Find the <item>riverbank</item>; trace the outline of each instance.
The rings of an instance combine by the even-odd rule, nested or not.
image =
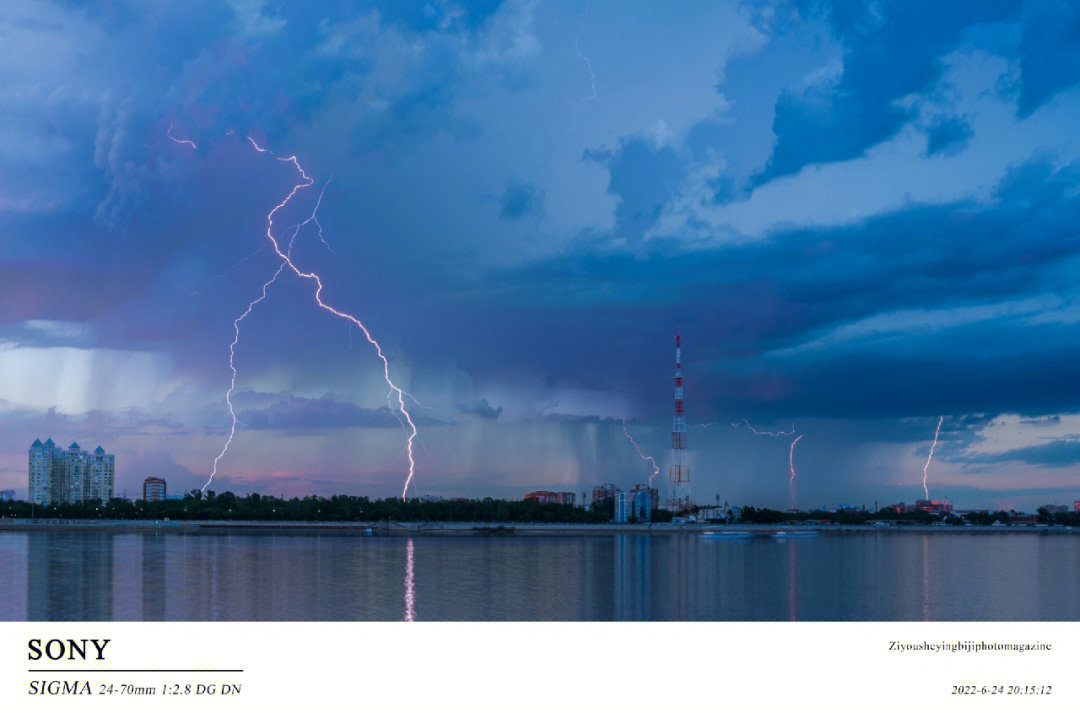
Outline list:
[[[931,526],[892,524],[884,525],[792,524],[758,525],[741,524],[725,525],[692,523],[632,524],[506,523],[477,522],[386,522],[178,520],[32,519],[0,518],[0,531],[76,531],[126,533],[231,534],[326,534],[364,536],[535,536],[629,534],[667,535],[683,533],[770,536],[861,533],[974,534],[993,534],[1080,535],[1080,528],[1054,525],[962,526],[935,525]]]

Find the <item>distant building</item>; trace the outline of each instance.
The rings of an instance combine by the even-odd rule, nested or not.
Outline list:
[[[38,505],[77,503],[109,500],[113,496],[115,462],[114,455],[107,454],[100,445],[92,452],[84,451],[74,442],[65,450],[56,446],[51,438],[44,443],[36,439],[30,447],[28,472],[30,501]]]
[[[886,506],[885,510],[891,510],[899,514],[921,511],[934,514],[944,514],[952,512],[952,503],[947,500],[916,500],[913,506],[902,503]]]
[[[1064,514],[1069,511],[1069,507],[1066,505],[1045,505],[1040,508],[1045,510],[1051,514]]]
[[[915,509],[934,514],[943,514],[950,513],[952,509],[952,503],[947,500],[916,500]]]
[[[1076,501],[1074,501],[1073,506],[1074,511],[1079,512],[1080,512],[1080,500]]]
[[[699,520],[707,522],[727,522],[731,516],[729,507],[725,505],[697,505],[697,515]]]
[[[575,494],[571,492],[536,491],[525,494],[524,499],[535,500],[539,502],[545,503],[569,505],[574,505],[575,501]]]
[[[603,484],[593,488],[592,495],[592,502],[595,503],[599,501],[609,499],[614,497],[617,490],[616,486],[613,484]]]
[[[630,514],[630,509],[631,501],[626,492],[617,489],[614,495],[614,501],[613,522],[618,523],[624,523],[628,522]]]
[[[0,501],[15,501],[15,491],[12,489],[6,489],[4,490],[0,490]]]
[[[143,483],[143,500],[150,502],[167,500],[167,488],[165,479],[153,477],[147,477]]]

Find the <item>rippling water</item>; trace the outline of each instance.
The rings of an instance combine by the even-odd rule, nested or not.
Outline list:
[[[885,533],[830,534],[801,538],[710,539],[697,534],[479,537],[364,537],[324,534],[126,534],[102,532],[0,532],[0,620],[854,620],[1080,620],[1080,536],[1027,534]]]

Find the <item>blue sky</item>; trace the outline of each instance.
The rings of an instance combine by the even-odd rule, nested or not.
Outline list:
[[[930,472],[930,494],[964,505],[1024,507],[1080,499],[1080,130],[1080,9],[1067,2],[722,2],[669,4],[572,2],[278,3],[234,2],[26,3],[0,11],[0,111],[0,370],[0,487],[26,488],[26,448],[36,436],[103,446],[117,454],[118,490],[133,494],[145,475],[165,476],[175,491],[201,485],[228,432],[226,357],[234,322],[278,267],[266,237],[266,216],[298,180],[294,166],[253,150],[247,135],[280,156],[294,155],[314,181],[278,214],[280,229],[318,215],[297,234],[293,259],[323,277],[326,301],[361,318],[385,349],[393,379],[417,398],[417,494],[515,496],[538,486],[581,491],[602,480],[630,486],[650,473],[622,433],[622,421],[666,470],[674,325],[682,325],[689,423],[719,423],[690,432],[695,497],[787,506],[789,440],[754,436],[732,421],[805,434],[794,453],[799,506],[915,499],[938,416],[946,416]],[[287,493],[398,493],[405,474],[405,432],[389,410],[381,363],[358,331],[313,306],[311,284],[285,274],[243,323],[236,352],[238,433],[221,464],[219,488]]]

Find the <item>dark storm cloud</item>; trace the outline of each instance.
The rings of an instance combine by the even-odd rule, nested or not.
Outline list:
[[[0,324],[45,318],[80,322],[100,316],[118,303],[138,297],[144,291],[138,277],[129,271],[103,266],[90,280],[86,266],[75,261],[58,260],[28,260],[6,261],[0,263]]]
[[[795,173],[808,164],[844,160],[859,156],[868,148],[893,136],[912,114],[896,103],[900,98],[925,89],[941,76],[944,56],[959,46],[966,30],[986,23],[1022,23],[1020,55],[1020,113],[1025,116],[1060,90],[1080,82],[1080,11],[1073,4],[1038,0],[1026,3],[1015,0],[935,5],[903,0],[887,2],[836,2],[813,0],[796,4],[805,16],[825,15],[843,48],[843,73],[837,78],[786,92],[777,100],[773,128],[777,142],[764,170],[755,180],[760,184],[778,176]]]
[[[502,4],[502,0],[478,0],[462,3],[424,2],[399,2],[395,0],[380,0],[376,5],[381,15],[391,23],[401,25],[415,31],[430,30],[442,27],[449,27],[457,29],[474,29],[493,14]]]
[[[741,29],[744,7],[672,12],[657,3],[620,7],[595,26],[581,7],[523,2],[398,2],[303,4],[195,2],[146,7],[121,3],[16,8],[0,24],[10,45],[0,75],[0,234],[6,235],[0,266],[0,359],[29,375],[37,363],[58,364],[39,400],[33,388],[10,388],[8,468],[21,463],[35,427],[119,435],[180,435],[176,452],[208,464],[222,444],[233,324],[277,267],[266,242],[267,213],[298,181],[294,166],[251,148],[247,132],[283,157],[294,152],[316,182],[274,219],[278,235],[307,218],[326,179],[333,178],[318,216],[326,244],[311,223],[296,237],[296,262],[324,276],[324,300],[359,315],[385,349],[391,372],[425,404],[413,416],[431,435],[423,460],[434,488],[455,489],[435,476],[442,460],[479,493],[516,492],[516,481],[602,471],[611,443],[627,448],[617,417],[631,418],[663,448],[670,416],[673,325],[682,324],[690,412],[702,421],[745,418],[771,422],[842,416],[866,425],[851,440],[923,455],[938,415],[945,414],[941,460],[962,459],[991,415],[1078,409],[1075,322],[1080,300],[1080,168],[1059,114],[1046,117],[1056,96],[1070,109],[1077,77],[1076,9],[1068,3],[980,3],[943,7],[898,2],[802,3]],[[236,404],[253,453],[323,429],[366,428],[362,471],[397,477],[403,456],[375,352],[359,332],[314,307],[312,283],[285,272],[238,329]],[[772,179],[864,153],[897,136],[875,165],[882,201],[850,215],[804,218],[813,199]],[[983,156],[989,122],[1012,169],[996,188],[991,177],[942,195],[905,196],[903,182],[931,157],[976,177],[1001,175]],[[351,463],[310,464],[297,455],[296,487],[323,487],[348,480]],[[132,403],[109,395],[102,374],[145,390],[145,412],[105,414],[96,403]],[[760,231],[727,224],[727,218],[775,189],[781,194]],[[123,374],[108,351],[165,357],[161,375]],[[808,472],[840,449],[810,431],[800,447]],[[160,453],[138,462],[199,486],[199,478]],[[84,393],[73,408],[92,408],[84,422],[47,411],[65,393]],[[686,231],[668,222],[684,203],[723,216],[714,223],[691,214]],[[268,479],[267,466],[239,448],[235,472]],[[956,98],[942,79],[979,74]],[[498,441],[507,458],[493,465],[479,449]],[[785,474],[787,452],[760,446]],[[856,484],[865,471],[854,459],[842,477]],[[993,124],[1016,110],[1032,122]],[[594,69],[596,97],[580,105]],[[841,184],[825,204],[847,200]],[[199,146],[171,143],[168,131]]]
[[[480,417],[480,418],[493,420],[498,418],[503,411],[503,407],[492,407],[486,399],[480,399],[471,403],[463,404],[459,404],[455,407],[459,412]]]
[[[1027,4],[1024,14],[1021,43],[1019,51],[1022,82],[1020,89],[1020,115],[1027,115],[1060,90],[1080,82],[1080,5],[1073,2],[1059,2],[1055,0],[1041,0]]]
[[[973,135],[973,130],[964,117],[951,117],[938,121],[929,127],[927,135],[927,155],[932,156],[939,153],[952,154],[957,153],[965,147],[968,141]]]
[[[644,234],[654,226],[662,210],[685,179],[687,169],[684,160],[670,147],[657,145],[647,138],[631,138],[621,141],[615,150],[586,151],[585,157],[606,166],[610,173],[608,191],[618,197],[615,234],[633,243],[640,241]]]
[[[1080,342],[1072,327],[1053,320],[1040,322],[1002,312],[967,318],[964,309],[1048,293],[1076,294],[1068,277],[1080,253],[1079,166],[1054,167],[1039,160],[1016,168],[997,187],[994,203],[912,207],[846,227],[781,232],[765,242],[690,253],[658,249],[644,256],[590,249],[510,270],[490,271],[479,283],[453,288],[445,302],[431,302],[423,321],[428,327],[410,338],[419,352],[447,349],[482,375],[508,363],[527,363],[556,382],[568,380],[609,387],[632,384],[643,400],[663,404],[664,382],[648,387],[639,374],[663,373],[669,356],[670,325],[681,321],[697,398],[723,410],[856,417],[977,413],[1014,409],[1028,414],[1080,405],[1074,391],[1061,385],[1080,383],[1080,370],[1073,355]],[[907,310],[943,310],[922,330],[904,324],[875,326],[868,333],[833,339],[828,335],[867,318]],[[498,352],[482,347],[490,334],[499,334]],[[950,325],[949,310],[958,310],[957,322]]]
[[[894,417],[868,418],[859,420],[863,431],[858,435],[863,438],[872,437],[875,442],[886,443],[912,444],[918,447],[916,451],[924,460],[928,452],[936,429],[939,415],[944,417],[939,435],[939,443],[934,455],[935,459],[948,460],[947,455],[960,452],[979,438],[975,433],[994,420],[999,414],[971,414],[959,415],[941,414],[899,419]]]
[[[1018,462],[1053,468],[1075,465],[1080,462],[1080,440],[1072,438],[1064,438],[1043,444],[1019,448],[993,454],[967,455],[958,460],[967,463],[985,463],[983,464]]]
[[[500,200],[500,217],[505,220],[518,220],[529,217],[538,218],[543,216],[543,204],[544,194],[543,190],[531,183],[515,182],[508,185]]]
[[[449,79],[443,79],[407,93],[394,101],[387,112],[360,123],[355,132],[354,150],[361,154],[375,151],[410,148],[421,142],[428,140],[443,131],[459,140],[477,140],[480,136],[481,130],[477,122],[467,117],[456,116],[452,109]]]
[[[235,402],[245,405],[238,408],[237,417],[240,426],[246,430],[280,430],[293,432],[316,429],[357,428],[402,428],[402,423],[388,407],[365,408],[336,400],[328,396],[312,399],[286,394],[256,394],[252,392],[240,392],[233,397]],[[433,425],[438,422],[418,414],[413,420],[420,425]]]

